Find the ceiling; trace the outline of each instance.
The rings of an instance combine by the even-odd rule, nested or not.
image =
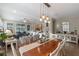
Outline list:
[[[39,22],[40,12],[40,3],[0,3],[0,16],[4,18],[5,19],[12,20],[16,20],[23,21],[24,19],[29,21],[38,22]],[[79,16],[79,4],[77,3],[48,3],[52,6],[50,8],[46,8],[47,10],[47,14],[50,18],[54,18],[58,19],[64,17],[78,16]]]

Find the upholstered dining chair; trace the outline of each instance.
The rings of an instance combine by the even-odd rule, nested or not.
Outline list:
[[[60,39],[64,39],[65,38],[64,34],[57,34],[57,38]]]
[[[64,51],[62,51],[62,50],[64,46],[66,41],[64,40],[63,40],[59,43],[58,43],[57,47],[51,54],[50,52],[50,56],[58,56],[60,53],[60,57],[62,55],[64,55]],[[62,53],[61,54],[61,52],[62,52]]]
[[[51,52],[49,56],[57,56],[60,50],[60,42],[57,46],[57,47],[52,53]]]
[[[57,34],[52,34],[52,37],[53,39],[57,38]]]
[[[20,40],[20,44],[22,44],[26,43],[25,39],[23,38],[25,37],[20,37],[19,40]]]
[[[30,39],[32,38],[27,36],[25,39],[26,40],[26,44],[30,44]]]
[[[13,45],[13,43],[11,43],[11,47],[13,55],[13,56],[17,56],[16,50],[15,49]]]
[[[39,36],[38,35],[34,35],[33,38],[33,42],[37,41],[39,38]]]

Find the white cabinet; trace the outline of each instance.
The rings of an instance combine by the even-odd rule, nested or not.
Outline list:
[[[78,35],[74,35],[66,34],[50,34],[51,37],[49,37],[53,39],[57,38],[58,39],[62,39],[63,40],[64,39],[68,42],[72,42],[78,44]]]
[[[65,38],[66,36],[66,41],[71,42],[78,44],[78,36],[76,35],[66,35]]]

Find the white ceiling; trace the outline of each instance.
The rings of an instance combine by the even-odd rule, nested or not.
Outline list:
[[[22,22],[24,18],[25,18],[32,21],[33,20],[35,22],[39,21],[40,13],[40,3],[0,3],[0,16],[6,19],[13,20],[22,20]],[[48,16],[50,16],[50,18],[54,18],[58,19],[67,16],[65,17],[75,16],[79,16],[79,4],[77,3],[50,3],[51,7],[46,9],[48,10],[47,14],[48,12]],[[15,12],[17,13],[14,13]]]

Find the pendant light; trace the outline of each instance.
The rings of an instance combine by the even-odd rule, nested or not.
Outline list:
[[[46,23],[50,23],[49,17],[47,15],[47,9],[46,8],[48,7],[43,4],[40,4],[40,21]]]

